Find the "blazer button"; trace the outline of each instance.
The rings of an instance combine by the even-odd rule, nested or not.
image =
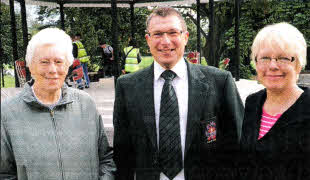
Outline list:
[[[158,153],[155,153],[154,157],[153,158],[153,166],[157,167],[159,165],[158,158]]]
[[[154,166],[157,166],[158,165],[158,161],[155,157],[153,161]]]

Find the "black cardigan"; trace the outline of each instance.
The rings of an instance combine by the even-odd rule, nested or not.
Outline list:
[[[294,104],[286,111],[281,116],[265,136],[258,140],[259,131],[263,105],[266,99],[266,89],[260,91],[251,95],[246,99],[245,110],[241,140],[242,162],[239,166],[244,168],[243,171],[240,171],[241,179],[260,179],[264,180],[273,179],[277,179],[281,180],[290,179],[294,180],[301,179],[310,179],[310,167],[309,163],[310,141],[310,89],[308,88],[300,87],[305,91]]]

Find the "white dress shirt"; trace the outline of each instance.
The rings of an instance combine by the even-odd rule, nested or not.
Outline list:
[[[172,82],[172,85],[176,93],[178,101],[179,113],[180,121],[180,130],[181,142],[182,154],[183,168],[184,166],[184,154],[185,148],[186,128],[187,124],[188,104],[188,77],[187,66],[183,58],[171,69],[177,75]],[[166,70],[155,61],[154,60],[154,102],[155,112],[156,124],[157,140],[157,144],[159,144],[159,124],[160,106],[162,89],[165,81],[160,75]],[[179,173],[173,180],[184,180],[184,167]],[[160,175],[160,180],[169,180],[162,172]]]

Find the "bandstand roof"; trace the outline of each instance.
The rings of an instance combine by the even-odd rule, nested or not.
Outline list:
[[[25,3],[29,5],[35,5],[53,7],[58,7],[59,3],[63,3],[65,8],[66,7],[111,7],[111,0],[25,0]],[[136,7],[159,6],[170,6],[187,5],[196,4],[196,0],[116,0],[117,4],[117,7],[130,7],[130,4],[133,3],[135,8]],[[206,3],[210,0],[200,0],[201,3]],[[3,0],[4,3],[9,4],[9,0]],[[19,2],[21,0],[14,0]]]

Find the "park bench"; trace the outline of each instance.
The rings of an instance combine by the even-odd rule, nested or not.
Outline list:
[[[25,61],[21,60],[16,60],[15,62],[15,66],[18,79],[20,86],[21,87],[23,87],[26,82],[26,65]]]

